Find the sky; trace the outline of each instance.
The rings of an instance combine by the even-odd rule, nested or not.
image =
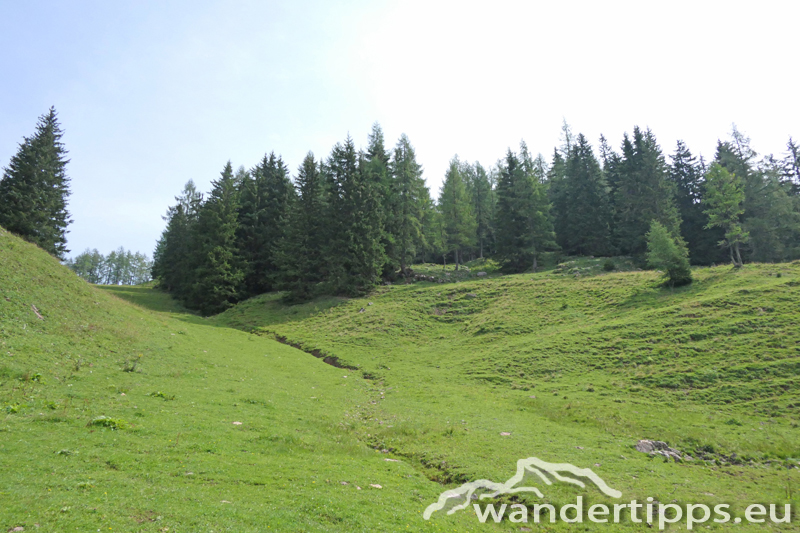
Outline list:
[[[677,140],[684,140],[693,152],[712,159],[717,139],[726,139],[735,123],[760,154],[783,154],[789,136],[800,137],[800,107],[798,103],[796,21],[800,19],[800,2],[564,1],[487,2],[387,1],[81,1],[0,0],[0,166],[6,166],[24,136],[32,134],[38,117],[55,105],[70,158],[67,170],[71,180],[69,247],[74,255],[90,247],[106,253],[121,246],[150,255],[165,224],[161,217],[190,178],[205,192],[228,160],[250,169],[269,151],[281,155],[294,174],[308,150],[322,158],[349,134],[363,148],[373,122],[381,124],[389,147],[404,133],[408,135],[435,198],[452,156],[489,167],[523,139],[533,153],[553,154],[564,119],[595,145],[602,133],[616,149],[635,125],[652,128],[666,155],[673,152]]]

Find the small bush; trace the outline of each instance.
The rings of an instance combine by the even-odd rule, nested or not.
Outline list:
[[[119,430],[128,428],[128,423],[121,419],[116,419],[104,416],[99,416],[92,419],[87,425],[88,426],[109,428],[113,430]]]
[[[137,371],[139,363],[141,359],[142,355],[140,354],[137,356],[128,358],[123,361],[123,366],[122,370],[125,372],[132,373]]]
[[[156,391],[158,392],[149,393],[148,396],[160,398],[162,398],[166,401],[175,400],[175,395],[169,395],[160,391]]]
[[[603,264],[603,269],[604,271],[609,272],[616,270],[616,267],[614,263],[611,259],[606,259],[604,263]]]
[[[671,287],[686,285],[693,281],[688,259],[688,250],[684,242],[680,239],[673,238],[665,227],[657,221],[653,220],[647,236],[647,262],[650,267],[664,271],[667,279],[665,283]]]

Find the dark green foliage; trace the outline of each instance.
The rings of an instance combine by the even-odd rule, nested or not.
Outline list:
[[[245,276],[242,297],[247,297],[273,290],[276,281],[277,269],[275,257],[286,226],[286,221],[295,195],[288,171],[281,158],[273,154],[265,155],[259,164],[248,173],[241,173],[241,184],[237,183],[239,191],[238,226],[236,234],[239,254],[244,268]]]
[[[169,208],[164,218],[167,222],[167,226],[158,242],[154,253],[152,275],[162,289],[172,294],[180,300],[186,301],[189,295],[194,275],[193,271],[195,264],[192,255],[192,240],[199,211],[203,201],[203,195],[197,191],[193,181],[189,180],[184,187],[182,194],[176,198],[177,204]]]
[[[280,270],[281,288],[289,291],[289,299],[297,301],[309,299],[314,295],[315,288],[324,278],[326,261],[324,255],[327,246],[326,242],[325,219],[322,215],[327,211],[321,172],[313,154],[309,152],[300,167],[295,182],[297,200],[292,204],[284,238],[280,247],[279,266]]]
[[[654,135],[649,129],[644,132],[635,126],[632,138],[625,134],[622,147],[622,157],[615,169],[618,174],[615,193],[616,233],[618,246],[623,254],[642,257],[647,249],[646,236],[652,220],[658,221],[673,235],[678,235],[680,230],[680,217],[674,203],[675,187],[669,179],[668,168]]]
[[[491,181],[488,174],[482,165],[476,162],[468,184],[468,189],[471,199],[472,214],[474,214],[476,225],[476,234],[479,253],[479,257],[483,258],[489,243],[493,240],[494,198]]]
[[[704,211],[705,207],[703,203],[703,178],[704,170],[702,166],[692,154],[683,141],[678,141],[669,170],[669,176],[675,186],[676,194],[676,203],[681,219],[681,234],[688,245],[690,261],[694,264],[706,265],[726,261],[717,243],[724,238],[724,231],[719,228],[708,228],[708,218]]]
[[[564,174],[553,181],[550,187],[550,197],[555,207],[554,226],[558,244],[566,254],[591,255],[607,255],[611,253],[610,226],[612,215],[608,188],[603,173],[590,145],[583,135],[579,134],[571,148],[564,166]]]
[[[378,185],[365,170],[366,160],[356,152],[352,139],[348,136],[344,144],[336,144],[324,167],[326,192],[328,200],[326,218],[327,245],[326,256],[328,263],[326,285],[331,292],[338,294],[356,295],[365,293],[376,284],[386,259],[382,243],[381,208]]]
[[[673,287],[686,285],[692,282],[692,277],[688,259],[688,251],[684,243],[678,238],[674,238],[664,226],[654,219],[647,234],[647,262],[650,267],[664,271],[667,285]]]
[[[750,235],[747,248],[740,251],[749,261],[780,261],[797,257],[797,241],[800,225],[798,205],[793,193],[793,185],[785,180],[785,166],[770,156],[758,165],[754,164],[757,154],[750,146],[750,139],[733,127],[730,141],[718,142],[715,161],[740,180],[744,196],[743,204],[742,229]]]
[[[497,256],[506,270],[519,272],[531,268],[535,271],[538,265],[538,257],[544,251],[556,249],[555,237],[549,212],[550,208],[544,185],[529,171],[525,167],[516,154],[509,149],[505,159],[500,166],[500,171],[497,189],[497,203],[495,227],[496,235]],[[555,161],[550,175],[558,171],[558,161]]]
[[[189,307],[199,309],[205,316],[223,311],[238,301],[244,277],[244,272],[241,260],[237,254],[237,240],[239,196],[231,164],[227,162],[219,179],[212,182],[212,190],[207,200],[199,210],[196,224],[193,228],[191,243],[191,257],[194,263],[192,275],[193,281],[187,300]]]
[[[66,252],[66,228],[71,221],[66,207],[70,181],[66,174],[67,152],[61,140],[63,135],[55,110],[52,106],[47,114],[40,116],[34,135],[25,137],[16,154],[12,157],[0,183],[0,225],[42,248],[62,260]]]
[[[425,210],[428,206],[430,198],[422,174],[422,167],[417,163],[415,152],[406,135],[402,135],[395,148],[390,166],[391,170],[391,178],[390,187],[387,193],[391,198],[389,216],[391,221],[392,245],[391,251],[393,263],[399,263],[401,272],[405,275],[409,264],[414,260],[418,253],[426,248],[423,226]],[[367,168],[372,163],[367,162]]]
[[[375,122],[368,137],[368,147],[363,154],[364,162],[363,170],[365,174],[365,178],[372,183],[378,197],[380,206],[378,216],[380,220],[381,236],[380,240],[385,252],[385,261],[381,269],[381,274],[386,277],[392,277],[400,264],[399,252],[396,248],[397,225],[401,222],[395,217],[398,210],[398,199],[394,190],[393,177],[391,170],[390,154],[385,145],[385,139],[382,128]]]
[[[461,254],[463,250],[474,245],[476,233],[476,223],[467,189],[461,162],[454,156],[446,173],[444,182],[440,191],[439,206],[442,216],[442,223],[444,227],[444,239],[442,243],[445,253],[453,253],[457,271],[462,261]]]
[[[787,151],[783,161],[783,175],[785,180],[789,185],[794,196],[800,195],[800,148],[791,137],[787,143]]]

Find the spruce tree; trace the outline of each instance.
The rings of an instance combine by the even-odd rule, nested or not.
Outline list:
[[[476,224],[463,176],[460,167],[460,162],[456,156],[451,160],[450,165],[445,175],[445,179],[440,192],[439,204],[442,214],[446,236],[445,251],[454,253],[454,262],[458,271],[461,261],[461,251],[474,245],[475,238]]]
[[[185,185],[181,194],[174,199],[178,202],[167,210],[167,214],[163,217],[167,222],[167,226],[157,244],[153,256],[152,276],[157,282],[160,288],[170,293],[178,299],[185,301],[189,296],[193,279],[194,260],[193,253],[193,241],[194,229],[203,200],[203,196],[197,189],[193,181],[189,180]]]
[[[278,276],[278,268],[275,257],[278,252],[278,246],[283,237],[290,208],[294,199],[294,189],[288,175],[288,170],[280,157],[276,156],[274,152],[267,155],[248,173],[244,173],[234,184],[240,190],[238,216],[237,244],[245,277],[241,297],[245,298],[273,290]]]
[[[796,196],[800,194],[800,146],[790,137],[787,143],[787,149],[786,154],[783,160],[784,176],[785,180],[789,183],[792,194]]]
[[[793,256],[793,251],[797,247],[795,239],[798,225],[796,204],[792,197],[792,190],[782,177],[783,172],[781,163],[768,156],[760,165],[756,163],[757,152],[750,147],[750,140],[734,126],[729,141],[719,141],[714,161],[741,180],[744,197],[743,204],[742,229],[749,235],[748,248],[741,247],[741,252],[747,260],[764,262],[785,260]]]
[[[67,153],[61,140],[63,135],[54,107],[40,117],[34,135],[25,138],[5,169],[0,185],[0,225],[42,248],[62,260],[67,252],[66,243],[67,226],[72,222],[67,211],[67,199],[70,194],[68,177],[66,173]]]
[[[669,176],[675,186],[676,194],[676,203],[681,219],[681,234],[688,246],[689,254],[692,263],[703,265],[724,261],[717,243],[724,238],[724,232],[719,228],[707,228],[708,218],[704,211],[703,185],[704,173],[702,166],[683,141],[678,141],[675,153],[672,155],[669,170]]]
[[[328,272],[327,284],[331,292],[355,296],[368,292],[377,282],[386,259],[382,243],[381,206],[378,187],[365,170],[366,159],[356,152],[352,139],[348,136],[345,142],[334,147],[325,167],[326,194],[328,198],[326,219]]]
[[[280,288],[289,291],[287,301],[301,301],[309,299],[315,295],[317,285],[325,279],[325,257],[326,243],[325,220],[323,216],[326,210],[323,181],[319,166],[314,157],[313,153],[309,152],[299,168],[295,183],[297,199],[291,206],[286,232],[279,248],[278,262],[280,269]]]
[[[653,219],[659,222],[675,237],[680,236],[680,217],[674,201],[675,192],[674,185],[669,179],[668,169],[663,155],[652,132],[648,129],[644,131],[635,126],[632,140],[627,134],[624,136],[615,201],[616,229],[618,244],[622,253],[642,258],[647,250],[646,235]]]
[[[516,154],[509,149],[505,159],[501,164],[497,188],[497,203],[495,224],[497,255],[506,270],[519,272],[531,268],[535,272],[538,267],[538,260],[541,253],[550,250],[555,250],[557,246],[550,216],[550,206],[544,186],[526,169]],[[551,170],[551,177],[561,167],[557,159]]]
[[[207,200],[200,209],[192,234],[192,256],[194,267],[191,278],[193,282],[187,304],[207,315],[223,312],[239,300],[244,279],[244,272],[237,251],[237,240],[239,196],[231,163],[227,162],[219,179],[212,181],[212,189]]]
[[[474,171],[470,188],[471,196],[471,204],[476,223],[476,234],[479,251],[479,257],[483,259],[485,250],[492,238],[493,230],[493,196],[492,185],[488,174],[483,166],[476,162],[474,165]]]
[[[563,177],[556,182],[551,196],[557,206],[554,218],[554,225],[558,243],[565,253],[583,255],[608,255],[610,251],[610,222],[612,215],[608,188],[603,173],[590,145],[583,134],[579,134],[573,144],[565,164]]]
[[[397,212],[397,198],[394,187],[391,169],[390,155],[385,145],[385,138],[381,126],[376,122],[372,126],[368,139],[368,146],[363,155],[365,179],[371,182],[380,202],[379,216],[381,229],[381,244],[385,252],[386,260],[381,269],[382,275],[386,277],[392,277],[399,265],[399,253],[396,249],[397,227],[398,222],[395,217]]]
[[[426,245],[423,231],[424,211],[429,201],[429,195],[422,174],[422,167],[417,163],[414,149],[407,136],[403,134],[396,145],[390,165],[392,178],[389,193],[392,199],[390,217],[392,228],[392,244],[391,253],[399,264],[401,273],[407,277],[409,264],[413,261],[419,251],[424,250]]]

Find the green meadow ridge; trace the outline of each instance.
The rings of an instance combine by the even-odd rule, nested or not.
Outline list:
[[[519,459],[529,457],[591,469],[628,502],[652,497],[661,502],[729,504],[738,517],[749,503],[798,503],[800,437],[799,263],[694,269],[695,283],[672,291],[661,288],[658,273],[566,269],[501,277],[450,272],[452,282],[385,286],[363,299],[324,298],[293,306],[284,305],[276,292],[254,297],[210,319],[192,315],[160,291],[144,287],[95,287],[84,282],[43,251],[0,230],[0,529],[34,531],[519,531],[520,523],[480,524],[471,509],[423,520],[421,513],[445,491],[470,480],[509,480]],[[619,503],[593,488],[541,484],[545,499],[519,494],[502,502],[567,504],[580,494],[593,503]],[[661,440],[693,459],[677,462],[635,451],[638,439]],[[561,523],[542,527],[560,531],[609,530],[607,525]],[[627,522],[613,530],[641,530],[641,525]],[[763,526],[739,524],[741,531],[760,531]],[[798,530],[796,517],[780,530]]]

